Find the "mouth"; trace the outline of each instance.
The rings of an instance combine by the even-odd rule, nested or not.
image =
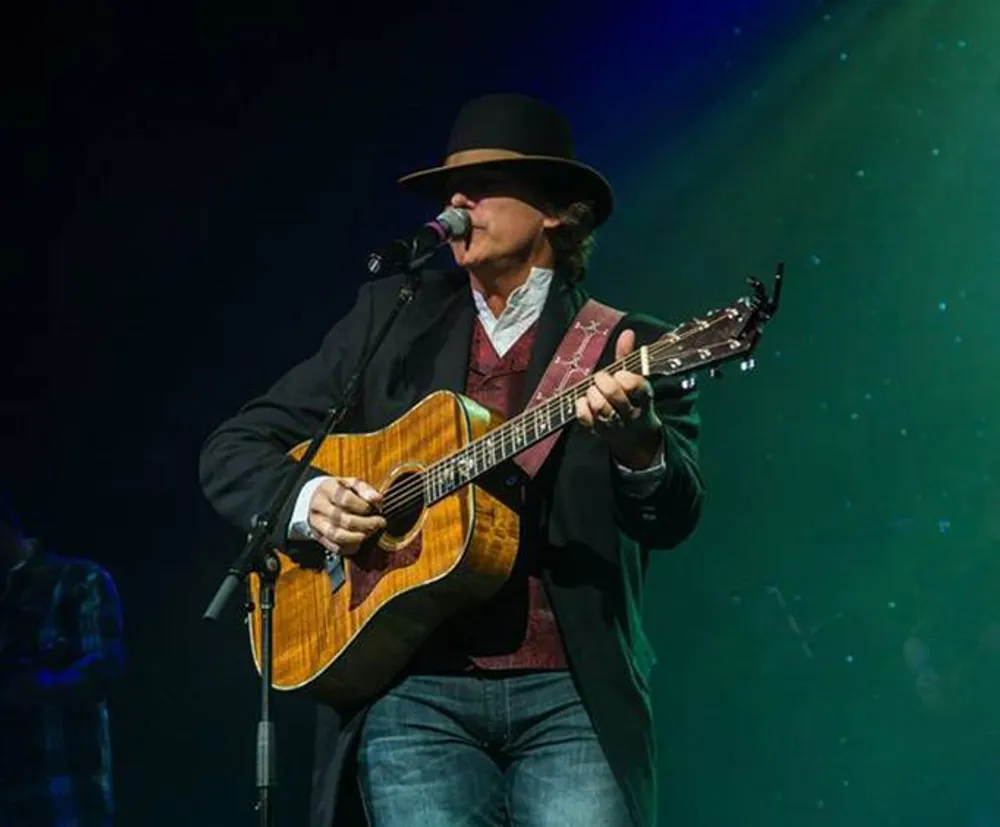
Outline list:
[[[475,231],[484,229],[479,225],[472,224],[470,228],[464,239],[464,247],[467,251],[471,244],[472,238]]]

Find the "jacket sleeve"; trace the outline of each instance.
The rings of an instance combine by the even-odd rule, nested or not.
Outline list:
[[[663,442],[665,467],[658,481],[648,493],[638,497],[634,486],[629,487],[613,468],[613,505],[617,524],[623,532],[645,548],[673,549],[693,533],[699,519],[704,493],[703,481],[699,468],[698,445],[700,422],[696,407],[697,391],[693,389],[685,390],[675,379],[660,378],[652,381],[656,409],[663,426]]]
[[[317,431],[330,407],[338,401],[348,379],[367,347],[373,307],[370,285],[362,287],[354,307],[326,335],[318,351],[283,375],[267,392],[249,402],[208,436],[201,451],[199,471],[203,492],[214,508],[228,521],[241,530],[250,531],[254,516],[267,510],[288,476],[295,473],[297,463],[286,454],[294,446],[308,439]],[[297,489],[272,528],[283,536],[297,495]],[[302,483],[322,474],[319,470],[310,468]]]

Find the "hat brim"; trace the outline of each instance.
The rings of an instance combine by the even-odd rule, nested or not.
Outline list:
[[[514,172],[542,185],[546,192],[557,193],[561,199],[589,202],[593,208],[596,227],[604,223],[611,215],[613,208],[613,191],[607,179],[595,169],[576,160],[546,156],[517,155],[512,157],[498,157],[443,165],[410,173],[398,179],[399,184],[412,191],[442,200],[451,197],[447,181],[456,174],[472,169],[496,169]]]

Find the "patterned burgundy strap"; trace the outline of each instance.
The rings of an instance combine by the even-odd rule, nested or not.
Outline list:
[[[567,331],[539,383],[528,407],[530,409],[551,398],[592,373],[606,345],[608,335],[626,314],[592,299],[588,299],[577,315]],[[513,460],[529,478],[534,478],[562,433],[560,429],[516,456]]]

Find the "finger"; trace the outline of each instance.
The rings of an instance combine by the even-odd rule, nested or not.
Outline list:
[[[626,418],[631,417],[633,408],[625,390],[617,379],[602,371],[594,374],[594,382],[605,398],[620,415]]]
[[[576,400],[576,417],[578,422],[586,429],[593,430],[594,424],[594,419],[588,402],[585,397],[581,397]]]
[[[337,509],[335,498],[340,487],[339,481],[331,479],[323,481],[315,490],[309,502],[310,522],[314,514],[328,518],[333,515]]]
[[[365,534],[341,527],[333,521],[321,517],[313,521],[314,528],[318,535],[316,539],[320,541],[324,546],[339,553],[348,553],[348,548],[360,545],[366,538]]]
[[[386,526],[386,520],[380,516],[363,516],[349,513],[341,510],[332,520],[331,522],[338,527],[352,532],[356,532],[366,536],[373,534]]]
[[[648,380],[641,375],[625,371],[619,371],[614,375],[614,379],[623,390],[630,404],[636,407],[645,408],[652,400],[652,388]]]
[[[333,534],[334,528],[328,519],[320,516],[311,516],[309,522],[310,535],[312,539],[320,544],[327,550],[335,554],[340,554],[340,546],[331,539]]]
[[[327,517],[337,509],[344,507],[345,498],[351,495],[351,488],[347,483],[354,481],[342,478],[325,480],[319,485],[310,506]]]
[[[363,480],[350,478],[350,484],[345,485],[361,498],[370,504],[374,505],[381,501],[382,497],[381,493],[368,483]]]
[[[352,488],[341,485],[337,489],[333,498],[333,501],[338,510],[344,511],[355,514],[363,515],[371,512],[372,506],[368,501],[364,499]]]
[[[317,493],[323,495],[322,498],[332,501],[337,491],[341,488],[343,484],[342,480],[333,478],[329,478],[322,481],[316,489]]]
[[[352,531],[338,527],[333,531],[332,541],[341,547],[341,553],[352,553],[367,539],[366,535],[360,532]]]
[[[594,417],[611,415],[613,407],[597,386],[592,385],[588,390],[586,395],[587,403]]]
[[[626,329],[621,333],[616,341],[615,350],[615,359],[617,361],[622,359],[634,350],[635,346],[635,335],[634,331],[630,329]]]
[[[370,506],[351,491],[338,484],[327,487],[321,486],[310,504],[310,513],[318,515],[336,521],[336,516],[342,512],[359,513],[365,513],[369,510]]]
[[[319,488],[310,503],[310,517],[315,516],[326,518],[330,518],[340,510],[339,506],[332,500],[337,492],[330,492]]]

